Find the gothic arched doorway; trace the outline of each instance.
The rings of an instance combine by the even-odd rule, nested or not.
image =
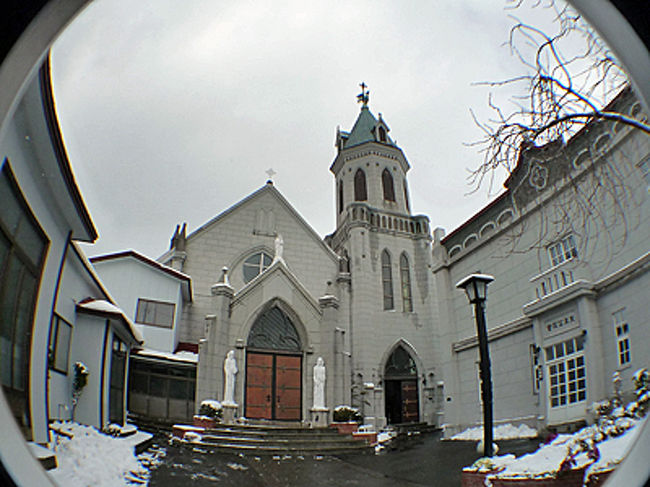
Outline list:
[[[386,363],[384,371],[385,412],[388,423],[393,424],[419,421],[419,407],[417,377],[417,367],[411,355],[400,345],[392,353]]]
[[[252,326],[247,342],[245,416],[249,418],[276,420],[301,420],[302,402],[302,352],[301,341],[291,320],[279,307],[273,306],[260,315]]]

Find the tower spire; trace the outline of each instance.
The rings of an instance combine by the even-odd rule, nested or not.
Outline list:
[[[369,87],[362,81],[363,82],[359,84],[362,89],[361,93],[357,95],[357,102],[363,103],[363,107],[366,107],[369,101],[369,99],[370,91],[365,88]]]

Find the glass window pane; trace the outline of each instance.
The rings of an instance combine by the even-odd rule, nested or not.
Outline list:
[[[573,340],[570,340],[566,342],[566,354],[568,355],[574,353],[575,349]]]
[[[133,373],[131,376],[130,388],[132,392],[144,394],[148,394],[148,375],[141,373]]]
[[[151,376],[150,381],[150,395],[157,397],[167,397],[167,379],[155,376]]]
[[[41,256],[44,250],[45,244],[42,235],[37,230],[33,223],[24,218],[20,224],[17,232],[16,239],[21,249],[28,257],[32,265],[37,266],[40,261]]]
[[[72,332],[72,327],[66,322],[58,318],[57,336],[56,338],[55,361],[54,366],[56,370],[67,372],[69,356],[69,350]]]
[[[188,399],[188,392],[187,381],[179,380],[170,380],[170,384],[169,395],[170,398],[179,399]]]
[[[5,171],[2,171],[2,177],[0,177],[0,201],[2,201],[2,211],[0,215],[1,220],[7,230],[13,237],[23,216],[24,211],[11,187],[8,179],[5,174]]]

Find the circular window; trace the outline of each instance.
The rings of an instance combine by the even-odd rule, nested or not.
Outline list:
[[[265,270],[271,265],[272,259],[266,252],[259,252],[246,259],[243,265],[243,274],[244,282],[247,283]]]

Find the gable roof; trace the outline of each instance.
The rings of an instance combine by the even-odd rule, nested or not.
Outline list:
[[[274,275],[281,274],[286,277],[291,284],[293,288],[298,290],[305,300],[313,309],[315,313],[322,314],[320,307],[315,298],[311,295],[307,289],[289,269],[283,260],[279,259],[274,261],[272,265],[245,285],[240,291],[236,293],[232,302],[233,307],[242,301],[253,290],[260,286]]]
[[[126,258],[133,258],[140,262],[181,281],[183,296],[186,301],[192,301],[192,291],[191,278],[190,276],[168,266],[154,260],[134,250],[130,249],[124,251],[96,256],[89,258],[90,262],[94,264],[103,262],[116,260]]]
[[[248,203],[267,194],[275,198],[288,212],[305,230],[312,238],[325,252],[333,262],[338,264],[339,257],[324,241],[297,211],[275,187],[270,180],[265,185],[241,200],[195,230],[187,236],[187,240],[194,239],[209,228],[216,224]],[[158,259],[163,260],[169,253],[169,250]]]

